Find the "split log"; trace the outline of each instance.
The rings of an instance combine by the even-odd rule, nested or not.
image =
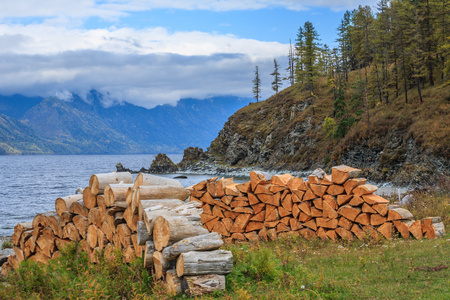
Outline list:
[[[189,297],[194,297],[209,294],[215,291],[221,290],[225,290],[225,275],[209,274],[208,275],[192,276],[184,276],[182,279],[182,291]]]
[[[131,210],[131,208],[130,206],[124,211],[123,216],[126,222],[126,223],[133,232],[136,232],[137,230],[137,224],[139,220],[139,216],[137,214],[133,214]]]
[[[19,244],[22,233],[26,231],[34,229],[33,228],[33,223],[31,222],[20,222],[22,223],[18,223],[14,228],[14,232],[12,236],[12,241],[13,245],[18,246]]]
[[[71,240],[72,241],[78,241],[81,239],[79,231],[74,224],[75,223],[70,222],[68,223],[67,223],[63,230],[63,238],[67,238]],[[85,236],[85,233],[84,234]]]
[[[68,209],[72,203],[77,201],[83,198],[83,195],[81,194],[77,194],[73,195],[64,197],[57,198],[55,202],[55,209],[57,213],[57,214],[61,216],[62,213],[68,211]]]
[[[377,229],[386,239],[391,240],[393,235],[393,224],[389,222],[386,222],[377,228]]]
[[[209,233],[202,225],[200,221],[200,217],[196,216],[160,216],[156,218],[153,230],[153,241],[154,239],[156,250],[161,251],[165,247],[169,245],[173,244],[186,238]]]
[[[374,193],[377,189],[378,191],[378,187],[375,186],[370,184],[362,184],[364,185],[360,185],[353,189],[352,193],[357,196],[360,196]]]
[[[86,217],[88,217],[89,210],[87,208],[84,204],[83,200],[82,199],[72,203],[69,208],[69,213],[79,215]]]
[[[156,250],[153,241],[147,241],[145,245],[144,262],[144,268],[149,269],[153,268],[154,265],[153,260],[153,254]]]
[[[374,226],[380,225],[385,223],[387,221],[387,217],[382,216],[378,214],[372,214],[371,217],[371,225]]]
[[[137,176],[133,186],[134,190],[141,186],[169,186],[182,187],[181,183],[178,180],[160,176],[150,175],[152,174],[139,173]]]
[[[89,224],[92,224],[99,228],[100,228],[103,221],[103,217],[105,217],[101,215],[100,211],[101,210],[97,207],[94,208],[89,210],[88,216],[88,220]]]
[[[97,247],[98,243],[98,228],[94,225],[90,225],[88,228],[87,234],[86,236],[86,240],[89,246],[89,247],[93,249]]]
[[[153,261],[154,265],[155,275],[157,279],[161,279],[169,269],[173,269],[176,265],[176,260],[170,261],[164,258],[162,252],[156,250],[153,254]]]
[[[332,182],[337,184],[341,184],[345,183],[348,179],[356,178],[357,177],[361,174],[361,170],[347,166],[343,165],[339,165],[341,166],[332,167],[332,175],[331,173],[332,178]]]
[[[388,205],[384,203],[378,203],[373,205],[372,204],[372,208],[376,211],[382,216],[386,216],[388,212]]]
[[[413,219],[413,216],[410,211],[407,210],[403,208],[394,208],[388,210],[388,221],[399,220],[409,220]]]
[[[126,263],[131,263],[136,257],[135,250],[132,245],[128,245],[123,252],[123,261]]]
[[[116,231],[119,238],[120,242],[124,248],[127,248],[128,246],[132,245],[131,235],[131,231],[129,227],[124,223],[117,225]]]
[[[54,211],[49,211],[51,212],[39,213],[33,218],[32,225],[34,227],[42,226],[43,227],[47,227],[48,217],[55,215],[56,215],[56,212]]]
[[[27,239],[25,243],[23,248],[25,257],[26,258],[30,257],[34,252],[35,254],[36,244],[35,239],[32,235],[31,237]]]
[[[358,178],[353,178],[355,179],[350,179],[346,181],[343,185],[347,195],[349,195],[352,193],[353,189],[361,185],[362,185],[366,184],[367,180],[368,179]]]
[[[335,231],[343,240],[352,241],[354,238],[353,233],[350,231],[344,228],[341,227],[337,227]]]
[[[352,221],[355,221],[356,217],[361,213],[361,209],[347,205],[343,205],[345,206],[340,207],[338,211],[338,214]]]
[[[64,227],[67,223],[72,222],[74,216],[76,215],[72,214],[71,214],[67,211],[63,211],[60,216],[60,220],[61,226],[63,226]]]
[[[88,218],[80,215],[78,215],[73,218],[73,223],[78,231],[79,235],[83,237],[84,239],[86,238],[86,234],[89,226],[89,223]],[[73,240],[72,237],[71,240]]]
[[[113,172],[111,173],[95,174],[91,176],[89,183],[90,190],[95,195],[103,193],[107,185],[112,184],[117,184],[121,182],[131,184],[133,183],[133,178],[130,172]]]
[[[328,186],[327,193],[330,195],[334,195],[334,196],[338,195],[346,193],[345,192],[344,186],[336,184],[331,184],[333,185]]]
[[[216,274],[225,275],[231,273],[233,265],[233,257],[231,251],[221,250],[215,250],[213,251],[204,251],[206,252],[193,251],[185,253],[180,254],[177,260],[176,265],[176,270],[179,277],[187,275],[197,275]]]
[[[410,237],[410,233],[408,229],[408,225],[403,222],[399,220],[394,220],[393,222],[397,231],[401,234],[402,238],[407,239]]]
[[[42,233],[36,241],[36,243],[39,247],[40,248],[42,253],[49,258],[51,258],[54,251],[56,251],[55,241],[55,237],[54,236],[51,228],[47,227],[45,227],[42,232]]]
[[[34,261],[37,262],[44,264],[47,264],[50,259],[49,257],[45,255],[41,252],[38,252],[28,258],[28,260]]]
[[[375,194],[364,194],[366,195],[362,195],[363,200],[370,205],[381,204],[389,204],[389,200],[387,200],[382,197]],[[364,186],[359,186],[361,187],[368,186],[366,185],[362,185]]]
[[[191,251],[205,251],[214,250],[219,248],[223,246],[223,242],[219,234],[215,232],[207,234],[192,237],[184,239],[176,243],[171,246],[165,248],[162,252],[165,259],[169,260],[173,260],[177,258],[181,253],[185,253]]]
[[[126,201],[127,199],[127,195],[129,192],[132,193],[133,184],[131,183],[127,184],[123,183],[118,183],[120,184],[110,184],[105,187],[104,193],[106,205],[109,207],[114,205],[115,202],[126,202],[129,204],[131,204]]]
[[[166,285],[167,293],[171,296],[179,295],[183,293],[182,286],[182,282],[181,278],[176,275],[176,271],[174,270],[169,270],[166,272],[166,276],[165,281]]]
[[[86,187],[83,191],[83,202],[86,208],[91,209],[97,206],[97,202],[96,195],[92,192],[90,187]]]

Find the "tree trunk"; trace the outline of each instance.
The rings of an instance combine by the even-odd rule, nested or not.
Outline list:
[[[153,241],[147,241],[146,244],[145,252],[144,257],[144,268],[149,269],[153,268],[154,265],[153,260],[153,253],[156,251],[155,246]]]
[[[89,210],[88,209],[85,205],[82,199],[72,203],[69,208],[69,213],[70,213],[83,216],[86,217],[88,217]]]
[[[176,271],[174,270],[168,270],[166,273],[166,288],[169,295],[172,296],[179,295],[183,293],[182,288],[181,278],[176,275]]]
[[[96,195],[92,193],[91,189],[90,187],[86,187],[83,191],[83,202],[86,208],[91,209],[92,209],[97,206],[97,204]]]
[[[136,189],[140,186],[167,186],[182,187],[181,183],[178,180],[149,174],[139,173],[137,176],[133,186],[135,190]]]
[[[218,290],[225,290],[225,275],[209,274],[208,275],[192,276],[186,276],[182,278],[182,289],[185,294],[190,297],[194,297],[203,295],[211,293]]]
[[[176,261],[170,261],[164,258],[162,252],[156,250],[153,254],[153,260],[156,278],[161,279],[169,269],[173,269],[176,265]]]
[[[186,275],[197,275],[216,274],[225,275],[231,273],[233,265],[233,256],[231,251],[221,250],[216,250],[214,251],[209,251],[203,252],[193,251],[185,253],[180,254],[177,260],[176,267],[177,275],[180,277]]]
[[[127,193],[132,193],[133,184],[110,184],[105,187],[104,193],[106,205],[109,207],[114,205],[115,202],[123,202],[127,200]]]
[[[147,228],[144,221],[138,221],[137,230],[137,241],[138,245],[145,245],[147,241],[151,241],[152,240],[152,236],[148,234]]]

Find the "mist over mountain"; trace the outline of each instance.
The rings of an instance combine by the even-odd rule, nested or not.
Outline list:
[[[181,99],[176,106],[163,105],[148,109],[124,101],[108,106],[103,105],[108,102],[100,92],[93,90],[84,99],[74,94],[69,101],[53,97],[48,98],[26,97],[22,95],[0,96],[0,154],[124,154],[165,152],[170,153],[182,153],[183,149],[190,146],[208,147],[228,118],[239,109],[247,105],[250,99],[230,96],[214,97],[202,100],[196,99]]]

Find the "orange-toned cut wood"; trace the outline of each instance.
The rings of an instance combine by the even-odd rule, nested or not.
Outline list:
[[[295,177],[291,177],[287,183],[287,187],[292,191],[296,189],[299,189],[304,190],[300,187],[302,187],[303,183],[303,179],[301,178]],[[303,189],[305,190],[307,189]]]
[[[354,194],[351,200],[348,204],[351,206],[359,206],[363,204],[364,203],[364,199],[363,201],[362,197],[356,196]]]
[[[263,194],[272,195],[272,192],[269,190],[270,184],[265,184],[261,183],[257,185],[255,191],[254,189],[254,193],[258,195],[259,194]]]
[[[233,233],[231,236],[232,239],[240,241],[247,241],[246,237],[241,233]]]
[[[231,229],[230,228],[230,233],[240,233],[245,232],[245,228],[249,222],[251,215],[249,214],[241,214],[237,216]]]
[[[233,201],[228,205],[232,208],[238,207],[249,206],[249,202],[247,201],[239,200],[235,200]]]
[[[212,212],[214,217],[215,216],[216,216],[220,218],[225,218],[224,213],[223,215],[223,210],[218,206],[214,206]]]
[[[203,191],[198,191],[194,189],[192,190],[190,190],[190,194],[191,196],[196,198],[200,198],[204,195],[206,191],[202,190]]]
[[[292,212],[287,210],[284,207],[280,206],[282,207],[278,207],[278,212],[281,218],[288,216],[291,216],[292,214]]]
[[[250,241],[258,242],[260,239],[256,231],[251,231],[253,232],[249,232],[242,234]]]
[[[277,221],[266,221],[264,222],[264,226],[268,228],[276,228],[276,227],[280,222],[280,220],[275,220]]]
[[[232,210],[231,208],[219,199],[215,198],[213,201],[213,205],[219,206],[220,207],[225,210],[229,210],[228,211]]]
[[[322,210],[317,209],[316,207],[311,207],[311,216],[315,218],[320,217],[324,216],[323,215],[323,214]]]
[[[309,189],[309,182],[305,181],[297,188],[300,190],[305,191]]]
[[[212,229],[212,231],[220,234],[223,236],[227,237],[231,235],[230,234],[228,230],[226,228],[224,224],[220,221],[218,221],[214,226]]]
[[[299,216],[300,212],[299,205],[296,203],[294,203],[292,209],[292,214],[294,218],[297,218]]]
[[[214,204],[213,200],[214,200],[210,193],[208,192],[206,192],[200,199],[203,203]]]
[[[331,184],[333,185],[328,186],[327,193],[330,195],[337,195],[344,194],[345,192],[344,186],[336,184]]]
[[[215,217],[209,221],[205,223],[204,224],[208,230],[208,231],[212,232],[215,225],[216,225],[219,220],[219,217]]]
[[[316,218],[316,220],[317,226],[329,229],[336,229],[338,225],[338,220],[336,219],[318,218]]]
[[[261,222],[250,221],[247,225],[245,229],[245,232],[248,232],[262,229],[264,226],[265,225]]]
[[[354,238],[354,236],[352,232],[344,228],[341,227],[337,227],[335,231],[343,240],[352,241]]]
[[[347,205],[343,205],[345,206],[340,207],[337,213],[352,221],[355,221],[356,217],[361,213],[361,209]]]
[[[236,185],[236,188],[242,193],[246,193],[244,194],[251,192],[251,184],[250,182],[246,182],[241,184]]]
[[[212,210],[210,204],[206,204],[208,203],[204,204],[202,207],[204,215],[205,214],[213,216],[212,215]]]
[[[289,181],[293,177],[291,174],[285,173],[286,174],[276,175],[272,176],[271,180],[270,180],[272,184],[282,186],[287,187],[287,185]]]
[[[286,225],[287,226],[289,226],[291,217],[285,217],[281,219],[280,222]]]
[[[338,195],[337,198],[337,202],[338,206],[342,206],[348,203],[352,200],[353,196],[354,195],[347,195],[341,194],[343,195]]]
[[[413,216],[410,211],[407,210],[403,208],[395,208],[393,209],[389,209],[388,212],[388,221],[397,220],[408,220],[413,219]]]
[[[367,184],[360,185],[353,189],[352,193],[357,196],[359,196],[371,194],[378,190],[378,187],[377,187],[373,185],[369,184],[365,183]]]
[[[298,220],[303,223],[304,223],[312,219],[312,217],[301,211],[298,217]]]
[[[281,204],[283,208],[287,211],[292,212],[293,203],[292,198],[290,195],[287,197],[285,197],[282,201],[281,199]]]
[[[337,210],[339,208],[337,204],[336,197],[335,197],[331,195],[324,195],[323,200],[323,201],[328,203],[334,210]]]
[[[298,207],[299,207],[300,210],[309,216],[311,216],[311,202],[309,201],[303,201],[305,202],[301,202]]]
[[[368,213],[361,213],[356,217],[357,218],[353,221],[362,225],[370,225],[371,215]]]
[[[258,236],[259,236],[261,240],[268,242],[269,240],[267,233],[267,229],[268,228],[264,227],[258,232]]]
[[[288,189],[287,188],[282,186],[276,185],[272,185],[274,184],[270,185],[269,186],[269,191],[272,193],[281,193]]]
[[[387,221],[387,217],[382,216],[378,214],[372,214],[371,217],[371,225],[373,226],[377,226],[383,224]]]
[[[378,203],[380,204],[376,204],[372,205],[372,208],[380,214],[380,215],[385,216],[387,215],[388,211],[388,205],[383,203]]]
[[[293,202],[300,202],[304,200],[303,198],[305,194],[305,191],[300,190],[298,189],[294,189],[296,190],[292,190],[292,197],[291,195]]]
[[[334,219],[338,217],[338,215],[337,211],[332,208],[328,203],[327,201],[323,201],[323,217],[325,218]]]
[[[315,219],[313,219],[303,224],[303,226],[307,227],[315,231],[317,230],[317,225]]]
[[[329,175],[325,175],[322,180],[321,180],[319,184],[323,185],[327,185],[328,186],[332,184],[332,176],[331,174]]]
[[[206,180],[203,181],[192,186],[194,188],[192,189],[199,190],[204,190],[206,187]]]
[[[319,184],[320,180],[316,175],[312,175],[312,174],[308,176],[308,181],[311,187],[311,184],[317,184],[315,185]]]
[[[425,237],[429,239],[435,239],[436,237],[436,231],[432,223],[432,219],[430,218],[426,218],[421,220],[422,226],[422,231]]]
[[[347,166],[343,165],[338,166],[332,167],[332,174],[331,172],[332,178],[332,182],[339,184],[343,184],[344,183],[349,179],[355,178],[359,176],[361,174],[361,170]]]
[[[316,233],[312,230],[307,228],[303,228],[298,231],[300,235],[304,237],[305,239],[310,240],[314,238],[315,236],[316,238]]]
[[[294,230],[295,231],[300,229],[303,228],[303,227],[299,221],[293,218],[292,217],[289,221],[290,224],[289,224],[291,228],[291,230]]]
[[[254,212],[254,214],[257,214],[262,211],[265,210],[266,204],[262,203],[258,203],[258,204],[251,205],[252,208]]]
[[[411,224],[408,229],[411,234],[417,239],[422,239],[423,237],[422,225],[420,220],[418,220]]]
[[[280,206],[281,194],[279,193],[275,193],[277,194],[269,195],[263,194],[259,194],[258,197],[264,203],[276,206]]]
[[[225,227],[225,228],[228,232],[230,231],[232,226],[234,223],[234,221],[230,218],[224,218],[226,219],[222,219],[221,221]]]
[[[375,214],[377,213],[372,207],[372,206],[366,203],[363,203],[362,208],[362,212],[367,213]]]
[[[394,220],[393,222],[395,227],[400,234],[401,234],[402,238],[407,239],[410,237],[410,232],[409,232],[407,224],[399,220]]]
[[[252,205],[256,204],[261,203],[261,202],[256,195],[252,193],[248,193],[248,200],[250,205]]]
[[[254,212],[252,208],[250,207],[237,207],[233,209],[234,212],[248,214],[254,214]]]
[[[377,229],[386,239],[391,240],[393,235],[393,228],[394,228],[392,223],[388,222],[386,222],[377,228]]]
[[[280,218],[277,208],[269,209],[270,205],[267,205],[266,210],[266,216],[265,221],[269,222],[279,220]]]
[[[240,194],[240,192],[238,188],[237,187],[237,183],[234,183],[227,186],[225,186],[225,195],[228,196],[239,196]]]
[[[277,233],[284,232],[289,232],[291,229],[283,223],[279,223],[276,228]]]
[[[324,185],[314,184],[310,183],[310,188],[313,193],[318,197],[322,197],[324,195],[328,188],[329,187]]]
[[[326,233],[327,237],[331,239],[332,241],[336,242],[338,237],[335,231],[336,230],[330,230],[326,231]]]
[[[277,233],[276,228],[272,228],[268,230],[267,233],[268,236],[270,240],[274,241],[275,240],[278,238],[278,234]]]
[[[389,201],[380,196],[379,196],[375,194],[368,194],[366,195],[362,195],[363,200],[370,205],[379,204],[389,204]]]
[[[202,214],[201,217],[201,223],[204,224],[205,224],[212,220],[219,217],[211,215],[206,214]]]
[[[345,182],[344,184],[344,188],[346,192],[346,194],[350,195],[352,193],[353,189],[361,185],[362,185],[366,184],[367,180],[368,179],[358,178],[353,178],[355,179],[350,179]]]
[[[313,193],[311,189],[308,189],[303,196],[303,201],[313,200],[314,199],[318,197]]]
[[[323,200],[322,198],[318,198],[313,200],[313,204],[317,209],[322,210],[323,208]]]
[[[320,227],[316,232],[316,235],[322,240],[327,240],[329,239],[327,235],[326,234],[326,230],[324,228]]]
[[[225,217],[228,218],[235,220],[234,219],[240,214],[237,212],[229,211],[225,211],[223,212]]]
[[[352,230],[351,229],[353,225],[353,222],[349,220],[344,217],[340,217],[338,222],[338,226],[339,226],[348,230]]]

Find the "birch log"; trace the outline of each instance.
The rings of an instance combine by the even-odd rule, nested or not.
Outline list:
[[[139,173],[136,178],[136,179],[134,183],[134,189],[136,189],[140,186],[171,186],[182,187],[181,183],[177,180],[173,179],[149,174]]]
[[[173,260],[177,258],[181,253],[185,253],[191,251],[204,251],[215,250],[223,246],[223,241],[218,233],[215,232],[184,239],[176,243],[171,246],[165,248],[162,252],[165,259],[169,260]]]
[[[199,216],[166,216],[164,217],[160,216],[156,218],[154,226],[153,237],[155,244],[156,250],[161,251],[165,247],[186,238],[209,233],[209,231],[202,226]]]
[[[228,274],[232,272],[233,262],[233,257],[231,251],[221,250],[216,250],[214,251],[207,251],[203,252],[197,251],[193,251],[185,253],[180,254],[177,260],[176,267],[177,274],[179,277],[187,275],[196,275],[217,274],[224,275]]]
[[[130,189],[130,193],[132,193],[131,190],[133,186],[133,184],[126,184],[121,183],[117,184],[110,184],[106,186],[104,191],[105,201],[107,206],[111,206],[116,202],[123,202],[127,200],[127,194]]]
[[[96,195],[103,192],[107,185],[111,184],[126,183],[133,184],[133,178],[131,173],[127,172],[113,172],[111,173],[95,174],[90,177],[89,186],[93,194]]]

